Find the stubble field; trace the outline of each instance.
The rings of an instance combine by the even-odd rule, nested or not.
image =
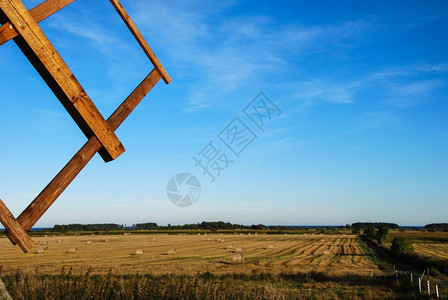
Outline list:
[[[18,269],[29,274],[60,274],[62,268],[71,269],[73,274],[81,274],[89,269],[91,274],[104,274],[110,272],[114,274],[162,274],[191,275],[207,272],[220,275],[225,274],[245,274],[310,272],[308,271],[324,272],[330,275],[342,275],[357,274],[361,275],[380,274],[381,270],[363,253],[354,235],[236,235],[232,234],[224,235],[215,234],[201,235],[153,235],[133,234],[128,235],[65,236],[59,237],[35,237],[34,241],[38,244],[29,254],[23,254],[17,246],[12,246],[7,238],[0,238],[0,263],[3,267],[2,274],[12,274]],[[243,250],[244,264],[232,264],[232,256],[239,246]],[[168,254],[169,249],[175,249],[177,254]],[[43,248],[47,248],[44,253],[36,253]],[[137,250],[143,250],[143,254],[137,254]]]

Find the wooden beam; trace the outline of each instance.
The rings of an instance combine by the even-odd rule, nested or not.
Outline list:
[[[1,9],[20,36],[14,39],[17,44],[49,86],[84,133],[88,139],[94,134],[106,151],[101,152],[102,157],[106,162],[117,158],[125,149],[84,90],[54,47],[50,42],[29,12],[20,0],[0,0],[0,7]]]
[[[76,0],[48,0],[30,10],[30,13],[37,23],[38,23],[47,18],[56,12],[75,1]],[[19,34],[17,32],[12,25],[8,22],[0,26],[0,45],[1,45],[14,38]]]
[[[118,0],[109,0],[122,19],[130,31],[152,63],[156,69],[160,72],[161,76],[166,84],[170,83],[171,79],[169,75],[164,68],[142,35],[121,4]]]
[[[30,251],[34,247],[34,243],[19,222],[17,221],[1,199],[0,200],[0,221],[4,226],[8,234],[7,234],[13,244],[18,244],[22,250],[26,253]]]
[[[73,157],[67,164],[43,190],[35,199],[21,214],[17,219],[25,230],[30,230],[32,227],[61,194],[87,164],[101,147],[101,145],[93,135]],[[148,75],[137,87],[123,102],[108,119],[107,122],[113,130],[116,130],[161,78],[160,73],[154,68]],[[9,235],[10,232],[5,233]]]

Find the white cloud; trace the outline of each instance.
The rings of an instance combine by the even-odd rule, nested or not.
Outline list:
[[[445,85],[443,81],[439,79],[433,79],[431,80],[423,80],[406,83],[394,83],[390,84],[390,88],[388,102],[389,103],[394,106],[405,107],[416,107],[427,103],[435,99],[434,92]]]
[[[209,107],[215,99],[245,86],[266,81],[270,73],[275,71],[278,75],[284,70],[290,70],[294,66],[290,63],[303,53],[314,51],[321,51],[330,46],[340,46],[345,39],[357,37],[371,25],[363,20],[351,21],[338,25],[304,26],[294,24],[280,25],[269,17],[262,15],[251,15],[227,17],[225,13],[234,2],[224,2],[210,8],[199,1],[179,2],[174,6],[167,2],[155,1],[134,3],[132,15],[138,25],[158,42],[156,47],[169,55],[169,63],[177,75],[192,81],[187,91],[186,111],[192,111]],[[343,90],[326,91],[332,102],[350,102],[350,95],[345,94]]]

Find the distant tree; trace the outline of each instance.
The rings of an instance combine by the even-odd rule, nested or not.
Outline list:
[[[429,224],[424,226],[424,228],[429,230],[440,231],[448,229],[448,223],[432,223],[434,224]]]
[[[400,228],[397,224],[393,223],[389,223],[367,222],[359,222],[351,224],[353,225],[351,226],[358,229],[362,229],[371,228],[376,229],[382,224],[384,224],[387,228],[392,229],[398,229]]]
[[[386,238],[389,231],[388,227],[384,224],[379,224],[378,229],[375,234],[375,237],[378,243],[381,244],[383,243]]]
[[[414,249],[411,243],[406,239],[402,237],[396,237],[392,240],[391,249],[392,251],[397,252],[412,252]]]
[[[373,228],[369,227],[364,229],[363,233],[366,237],[371,239],[375,238],[375,230]]]
[[[257,224],[259,225],[252,225],[251,224],[250,229],[261,230],[266,229],[266,226],[262,224]]]

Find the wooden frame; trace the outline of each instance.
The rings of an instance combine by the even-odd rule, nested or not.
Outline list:
[[[0,0],[0,23],[4,24],[0,28],[0,45],[13,39],[60,101],[86,136],[88,140],[66,165],[30,204],[16,219],[0,198],[0,222],[5,226],[6,234],[13,244],[17,244],[26,253],[35,245],[27,233],[87,164],[98,152],[106,162],[115,159],[124,151],[123,147],[114,132],[157,83],[162,78],[167,85],[172,80],[145,40],[119,1],[115,0],[110,1],[152,63],[154,68],[122,103],[108,119],[104,119],[65,63],[37,23],[76,0],[48,0],[28,11],[20,0]]]

